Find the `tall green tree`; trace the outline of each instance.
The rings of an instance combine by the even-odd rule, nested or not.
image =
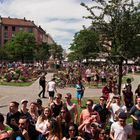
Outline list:
[[[61,45],[59,45],[55,43],[55,44],[50,45],[49,49],[49,53],[51,56],[52,54],[55,60],[57,57],[57,59],[62,60],[63,58],[63,51],[64,51]]]
[[[22,62],[27,61],[32,61],[34,57],[34,52],[35,44],[36,44],[34,35],[32,33],[24,32],[20,32],[16,33],[14,37],[13,36],[11,40],[7,42],[5,46],[8,51],[9,51],[10,55],[13,60],[21,60]]]
[[[124,61],[125,60],[132,59],[136,59],[140,54],[140,49],[139,45],[140,39],[139,35],[140,33],[140,3],[134,3],[133,0],[94,0],[92,6],[90,7],[84,3],[81,3],[82,7],[83,6],[89,11],[90,15],[84,18],[86,18],[91,19],[93,28],[95,27],[99,32],[100,33],[100,37],[102,44],[102,51],[108,53],[109,59],[115,63],[119,65],[119,95],[121,91],[122,70],[122,65]]]
[[[69,48],[72,52],[71,51],[72,55],[71,54],[69,54],[70,58],[73,54],[74,56],[75,54],[75,58],[79,60],[87,59],[86,60],[88,61],[89,58],[96,58],[98,56],[100,43],[99,42],[99,37],[98,33],[92,30],[88,29],[83,29],[85,30],[82,30],[75,34],[73,41],[73,42],[70,47],[71,48]]]

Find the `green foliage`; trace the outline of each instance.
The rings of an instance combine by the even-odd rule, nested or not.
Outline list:
[[[33,34],[32,33],[22,32],[18,32],[18,34],[17,32],[13,38],[12,36],[12,39],[8,42],[7,42],[5,46],[8,51],[10,52],[10,56],[12,60],[21,60],[23,62],[29,60],[33,60],[34,55],[33,54],[35,46],[35,38]]]
[[[35,59],[38,60],[47,60],[49,56],[49,50],[50,46],[46,43],[42,43],[41,45],[37,46],[36,45],[35,52]]]
[[[85,30],[82,30],[79,32],[75,34],[73,42],[71,45],[71,47],[69,48],[72,52],[73,51],[69,56],[69,59],[71,59],[70,57],[75,55],[74,59],[82,60],[83,59],[96,58],[99,52],[99,46],[100,48],[99,41],[99,37],[98,33],[91,30],[83,29]]]
[[[93,6],[89,7],[85,3],[81,3],[81,5],[85,7],[90,13],[90,16],[84,18],[88,18],[91,19],[93,24],[93,28],[99,32],[100,34],[100,38],[103,45],[102,50],[103,51],[107,52],[110,57],[113,61],[118,62],[120,57],[124,58],[122,60],[136,58],[140,55],[140,46],[139,48],[140,42],[140,36],[138,36],[140,33],[140,8],[139,3],[134,3],[133,0],[124,0],[126,1],[120,0],[96,0],[93,2]],[[95,11],[98,11],[98,14],[95,13]],[[115,59],[113,59],[113,58],[115,54]],[[112,48],[110,49],[107,48]]]
[[[63,49],[61,45],[57,45],[56,43],[51,45],[50,46],[49,51],[51,56],[51,52],[55,60],[55,58],[58,58],[60,60],[64,59],[63,58]]]

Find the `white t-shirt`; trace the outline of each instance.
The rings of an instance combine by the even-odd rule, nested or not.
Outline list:
[[[121,112],[127,112],[127,109],[125,105],[120,105],[120,106],[116,104],[118,103],[112,103],[111,106],[111,113],[110,122],[114,122],[114,118],[115,114],[116,111],[120,113]]]
[[[86,77],[91,77],[91,69],[87,69],[85,73],[86,75]]]
[[[128,140],[128,136],[131,135],[132,135],[132,126],[131,125],[127,125],[127,124],[123,127],[118,123],[120,122],[114,122],[111,126],[111,132],[115,133],[114,134],[114,136],[115,140]]]
[[[48,81],[48,91],[54,91],[55,87],[55,82],[54,81],[50,81],[49,83]]]
[[[36,129],[41,129],[44,133],[48,131],[49,130],[48,127],[48,122],[49,124],[48,120],[43,120],[45,121],[41,122],[38,120],[37,121],[36,126],[35,124]]]

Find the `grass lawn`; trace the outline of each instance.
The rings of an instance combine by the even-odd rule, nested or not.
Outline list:
[[[95,104],[99,103],[99,97],[96,97],[92,98],[83,98],[82,101],[82,108],[78,107],[78,123],[79,121],[79,117],[82,110],[86,108],[86,103],[87,99],[92,99],[94,101],[94,105]],[[133,121],[131,117],[128,117],[127,120],[127,124],[132,124]],[[73,100],[72,98],[72,102],[76,104],[77,104],[77,101],[75,97]]]
[[[33,82],[25,82],[19,83],[5,82],[0,82],[0,85],[11,86],[21,86],[19,87],[29,86],[33,84]]]

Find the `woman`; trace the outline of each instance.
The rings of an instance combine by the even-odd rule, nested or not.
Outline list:
[[[38,116],[39,116],[38,113],[37,103],[33,102],[32,102],[29,107],[29,112],[32,118],[30,121],[31,124],[34,125],[36,124]]]
[[[68,127],[71,121],[71,118],[70,113],[66,107],[64,105],[61,109],[60,114],[57,118],[57,120],[59,123],[60,129],[62,133],[62,137],[64,137],[68,135]]]
[[[140,83],[135,91],[135,102],[136,104],[137,97],[140,96]]]
[[[63,103],[61,99],[62,98],[62,94],[58,93],[57,92],[55,99],[50,105],[51,111],[52,111],[52,115],[55,119],[60,113],[60,111],[63,105]]]
[[[13,134],[13,129],[9,126],[5,124],[4,123],[4,117],[0,112],[0,140],[8,138],[7,139],[11,136],[12,132]]]
[[[48,136],[45,138],[48,140],[60,140],[60,132],[59,125],[57,121],[53,119],[51,119],[48,123],[48,127],[49,131]]]
[[[40,134],[38,140],[40,140],[41,138],[41,140],[45,139],[45,136],[47,136],[49,132],[48,126],[50,118],[51,118],[51,112],[50,108],[46,107],[45,106],[44,112],[38,117],[36,125],[36,129]]]
[[[78,104],[81,108],[81,99],[83,96],[85,88],[84,87],[81,81],[79,80],[78,79],[76,86],[77,91],[76,94]]]
[[[105,130],[103,128],[99,133],[99,135],[98,140],[109,140],[109,138],[105,132]]]
[[[70,125],[68,129],[68,136],[67,137],[63,137],[63,139],[61,140],[73,140],[71,139],[80,140],[84,140],[84,139],[76,134],[76,129],[75,125]]]

